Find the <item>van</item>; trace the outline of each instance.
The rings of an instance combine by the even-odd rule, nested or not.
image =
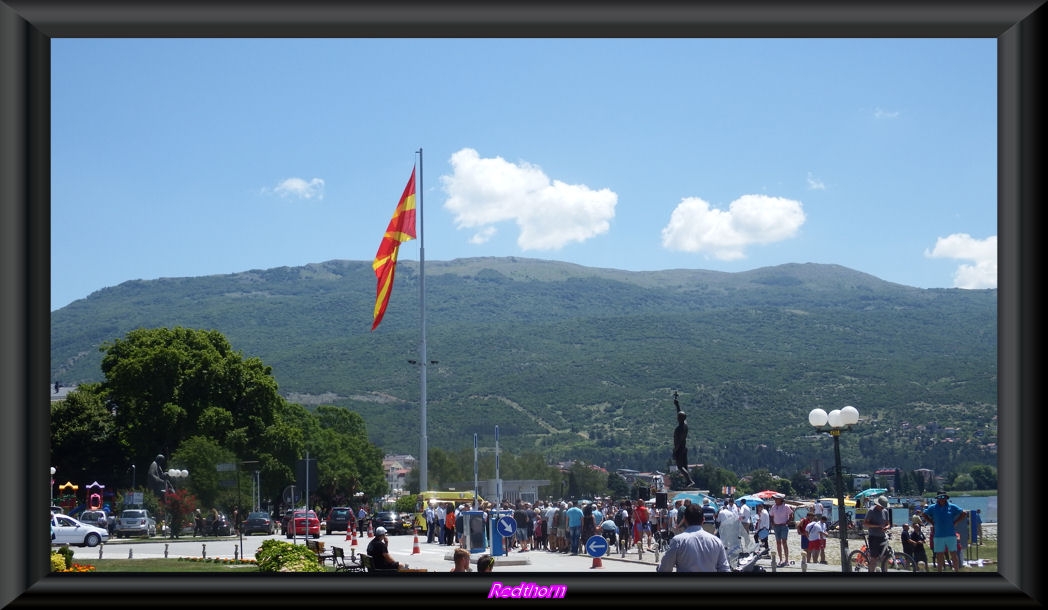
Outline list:
[[[428,491],[420,492],[417,496],[416,511],[413,524],[424,532],[427,527],[420,525],[425,522],[424,511],[427,506],[433,506],[440,504],[452,503],[457,507],[462,504],[466,505],[468,510],[474,510],[474,493],[471,489],[464,491]],[[477,511],[485,500],[477,494],[476,501]]]

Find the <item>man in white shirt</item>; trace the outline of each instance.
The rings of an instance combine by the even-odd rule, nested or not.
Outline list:
[[[740,504],[738,508],[739,521],[747,534],[752,532],[752,518],[753,520],[752,512],[745,500],[739,500]]]
[[[436,525],[435,529],[436,531],[435,539],[437,544],[443,544],[444,540],[444,530],[446,515],[446,510],[443,504],[438,503],[434,510]]]

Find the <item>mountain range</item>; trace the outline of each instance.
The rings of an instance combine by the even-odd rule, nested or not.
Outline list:
[[[811,408],[835,409],[851,404],[861,412],[856,443],[841,442],[842,453],[853,471],[886,467],[948,469],[962,462],[995,464],[997,393],[997,290],[909,288],[834,264],[788,264],[735,273],[688,269],[639,272],[587,267],[556,261],[511,257],[425,261],[424,296],[418,262],[400,261],[390,304],[380,327],[371,331],[376,284],[370,261],[344,260],[210,276],[130,281],[98,291],[51,313],[51,376],[65,386],[101,380],[101,348],[135,328],[182,327],[221,331],[236,349],[271,366],[282,395],[294,403],[342,405],[364,416],[370,439],[389,453],[417,454],[420,435],[422,308],[425,303],[427,445],[454,452],[471,446],[475,432],[487,452],[494,444],[494,425],[498,425],[502,450],[539,452],[551,460],[580,459],[608,468],[667,469],[675,417],[672,395],[676,390],[689,417],[691,458],[743,473],[755,468],[790,472],[832,464],[832,448],[806,420]]]

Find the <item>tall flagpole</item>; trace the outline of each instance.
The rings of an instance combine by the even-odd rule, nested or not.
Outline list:
[[[416,193],[418,200],[419,266],[420,320],[420,349],[419,353],[420,373],[420,473],[419,478],[420,492],[428,490],[428,449],[427,426],[427,368],[428,364],[426,340],[426,320],[424,258],[424,235],[423,218],[424,214],[423,199],[423,178],[422,147],[418,150],[419,160],[419,178]]]

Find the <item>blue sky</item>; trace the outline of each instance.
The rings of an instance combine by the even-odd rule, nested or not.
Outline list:
[[[52,39],[52,189],[51,310],[128,280],[211,275],[343,259],[371,261],[421,148],[421,190],[426,261],[488,256],[518,256],[637,271],[688,268],[735,272],[788,263],[835,263],[896,283],[924,288],[993,288],[997,286],[996,39]],[[419,260],[419,240],[401,246],[400,260]]]

